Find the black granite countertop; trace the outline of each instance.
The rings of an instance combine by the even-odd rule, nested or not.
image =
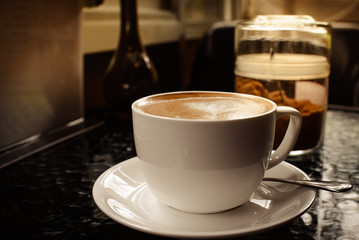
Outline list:
[[[126,227],[112,220],[99,210],[95,204],[92,195],[92,186],[101,173],[112,166],[131,157],[136,156],[133,139],[131,121],[123,120],[115,124],[105,124],[91,131],[46,149],[10,165],[0,169],[0,233],[1,239],[165,239],[160,237],[139,232]],[[311,154],[298,158],[288,158],[289,162],[299,167],[314,179],[351,181],[354,185],[354,189],[346,193],[331,193],[319,190],[315,202],[308,211],[288,224],[259,234],[242,237],[237,239],[359,239],[359,112],[349,111],[328,110],[324,143],[321,149]]]

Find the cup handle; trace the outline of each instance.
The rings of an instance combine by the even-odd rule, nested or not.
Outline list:
[[[267,170],[275,166],[287,158],[287,157],[294,146],[296,142],[300,132],[302,122],[302,118],[300,113],[295,109],[291,107],[283,106],[278,106],[277,109],[277,119],[283,116],[288,115],[290,118],[289,124],[287,130],[283,139],[281,143],[277,149],[273,152],[272,153]]]

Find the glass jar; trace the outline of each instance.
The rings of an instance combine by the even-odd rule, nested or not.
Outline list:
[[[310,16],[276,15],[260,15],[249,21],[239,21],[236,26],[235,33],[235,52],[236,56],[235,69],[235,92],[252,94],[271,99],[279,105],[290,106],[295,108],[301,113],[303,120],[301,132],[291,155],[299,155],[310,152],[318,148],[322,143],[328,98],[328,80],[330,69],[331,29],[327,23],[317,22]],[[277,121],[274,148],[281,142],[288,124],[288,120],[282,118]]]

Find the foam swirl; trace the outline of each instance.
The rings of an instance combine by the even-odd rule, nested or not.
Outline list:
[[[225,119],[235,119],[257,115],[264,113],[272,109],[272,105],[264,100],[242,97],[232,94],[217,94],[219,93],[202,94],[198,96],[194,94],[187,93],[185,94],[173,94],[156,97],[153,97],[137,105],[141,110],[147,113],[160,116],[174,118],[208,120]]]

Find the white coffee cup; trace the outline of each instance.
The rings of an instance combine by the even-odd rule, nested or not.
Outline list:
[[[251,95],[234,93],[197,91],[176,92],[153,95],[139,99],[132,104],[133,128],[137,155],[140,160],[144,176],[150,190],[159,201],[171,207],[182,211],[196,213],[213,213],[232,209],[250,200],[260,183],[266,170],[278,164],[286,158],[293,147],[299,134],[302,119],[298,111],[290,107],[282,107],[267,99]],[[272,151],[276,119],[287,114],[290,118],[289,126],[283,141],[277,150]]]

